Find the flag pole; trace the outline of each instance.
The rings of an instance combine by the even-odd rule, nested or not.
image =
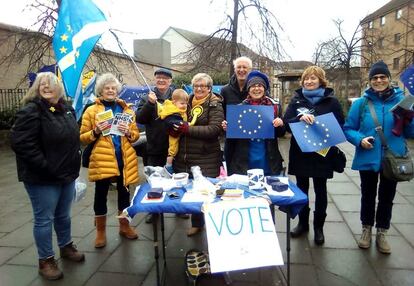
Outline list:
[[[144,81],[145,84],[148,88],[150,92],[151,90],[151,89],[149,85],[146,80],[146,79],[140,69],[132,58],[127,52],[120,41],[118,37],[112,29],[109,29],[109,30],[113,35],[115,37],[119,47],[122,52],[129,57],[133,64],[136,69]]]

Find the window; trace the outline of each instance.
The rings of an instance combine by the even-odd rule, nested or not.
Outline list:
[[[378,39],[377,45],[379,48],[383,48],[384,46],[384,37],[382,37]]]
[[[373,28],[373,21],[370,21],[368,24],[368,28],[371,29]]]
[[[401,34],[400,33],[396,33],[394,36],[394,42],[395,44],[399,44],[401,39]]]
[[[397,58],[394,58],[393,61],[393,69],[395,70],[399,70],[399,60],[401,59]]]
[[[402,9],[398,9],[395,13],[395,19],[397,20],[401,19],[402,15]]]
[[[385,16],[383,16],[380,18],[380,22],[381,26],[385,25],[386,20]]]

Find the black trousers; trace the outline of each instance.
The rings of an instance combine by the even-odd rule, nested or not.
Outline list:
[[[375,227],[380,228],[389,229],[392,213],[393,202],[396,192],[397,182],[388,179],[383,176],[382,172],[368,171],[364,171],[360,170],[361,188],[361,202],[360,217],[362,225],[367,225],[374,226],[374,219],[376,223]],[[378,191],[378,205],[375,211],[377,193]],[[378,178],[379,180],[379,187],[378,184]]]
[[[323,227],[325,221],[327,206],[327,178],[313,178],[313,184],[315,195],[315,199],[314,222],[314,227]],[[296,180],[298,188],[301,189],[308,197],[309,189],[309,177],[296,176]],[[308,210],[308,206],[304,206],[303,210],[305,211]]]
[[[111,184],[112,178],[100,180],[95,182],[94,210],[95,215],[107,215],[107,197],[110,184]],[[118,212],[123,210],[130,205],[130,194],[127,189],[123,184],[123,175],[116,177],[116,181],[118,198]]]
[[[147,166],[158,166],[162,167],[165,166],[167,157],[167,155],[147,155]]]

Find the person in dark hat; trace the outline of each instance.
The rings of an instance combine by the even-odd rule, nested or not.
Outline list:
[[[372,103],[377,117],[390,150],[397,155],[405,155],[406,149],[406,138],[414,138],[414,122],[411,120],[402,126],[400,135],[394,131],[397,120],[391,109],[404,99],[404,93],[400,88],[391,86],[391,75],[387,65],[382,60],[373,64],[368,72],[369,88],[365,90],[361,97],[352,104],[347,117],[344,129],[347,140],[355,146],[355,154],[351,169],[359,171],[361,185],[361,197],[360,218],[362,226],[362,232],[357,244],[362,249],[370,249],[372,236],[372,226],[376,226],[376,246],[379,252],[386,254],[391,253],[391,247],[386,238],[392,215],[393,202],[396,192],[397,182],[389,179],[384,176],[381,166],[384,154],[379,133],[376,130],[376,125],[367,103]]]
[[[327,180],[333,177],[334,173],[332,159],[337,150],[335,145],[331,147],[325,156],[317,152],[302,152],[297,141],[303,139],[296,139],[292,134],[290,143],[288,171],[288,175],[295,175],[297,185],[307,196],[310,188],[310,179],[312,179],[315,196],[313,227],[314,229],[314,243],[321,246],[325,241],[323,230],[325,221],[328,201],[327,198]],[[341,127],[344,123],[344,117],[341,105],[332,88],[327,87],[328,83],[324,69],[317,66],[310,66],[305,69],[301,77],[301,88],[295,90],[284,115],[284,120],[288,132],[292,133],[288,123],[292,123],[301,121],[310,124],[314,124],[315,120],[315,116],[326,114],[332,112]],[[309,218],[310,210],[309,205],[305,205],[299,214],[299,223],[290,233],[291,237],[295,238],[306,234],[309,230]]]
[[[235,139],[235,146],[232,160],[227,163],[228,170],[229,174],[246,174],[248,169],[263,169],[265,175],[281,175],[283,172],[283,159],[279,150],[277,138],[285,135],[285,127],[281,115],[281,111],[277,102],[268,96],[270,87],[269,81],[267,76],[259,71],[255,70],[250,72],[247,78],[246,85],[248,93],[247,98],[240,104],[245,105],[261,105],[272,106],[274,110],[274,119],[272,122],[274,129],[274,139],[268,139],[254,138],[254,134],[250,139]],[[227,122],[224,120],[224,130],[227,130]]]
[[[145,125],[145,129],[147,141],[146,148],[146,166],[158,166],[163,167],[167,159],[168,151],[168,132],[166,124],[159,117],[157,113],[157,102],[163,104],[166,99],[171,99],[172,93],[174,89],[171,87],[172,79],[172,72],[165,68],[159,68],[154,71],[155,86],[153,90],[149,92],[148,96],[141,101],[137,109],[136,119],[137,123]],[[146,217],[146,223],[152,223],[152,215],[148,214]],[[184,214],[179,217],[187,218],[190,216]]]

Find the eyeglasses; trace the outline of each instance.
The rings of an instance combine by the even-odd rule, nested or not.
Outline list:
[[[193,89],[198,89],[199,88],[203,90],[209,88],[209,86],[207,85],[193,85]]]
[[[373,81],[379,80],[377,79],[384,80],[388,78],[388,77],[384,75],[379,75],[381,76],[374,76],[370,79]]]

